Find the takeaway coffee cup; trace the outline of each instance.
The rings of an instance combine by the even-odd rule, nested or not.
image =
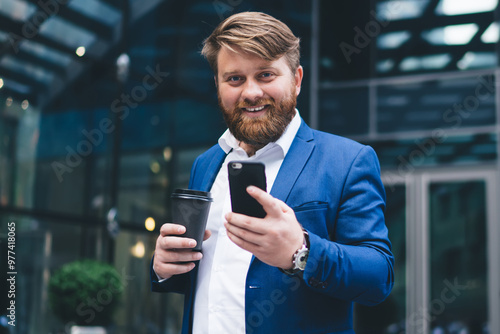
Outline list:
[[[172,202],[172,215],[173,223],[182,225],[186,227],[186,232],[181,236],[195,239],[197,243],[193,250],[194,251],[201,251],[201,248],[206,227],[210,207],[213,200],[210,192],[199,191],[186,189],[175,189],[171,196]]]

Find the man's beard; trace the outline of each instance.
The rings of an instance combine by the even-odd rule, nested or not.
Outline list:
[[[254,102],[245,101],[237,103],[233,110],[229,110],[224,107],[220,98],[220,94],[218,94],[219,107],[222,111],[224,119],[230,131],[236,139],[249,145],[259,148],[263,147],[269,143],[277,141],[282,135],[295,114],[296,100],[295,91],[289,97],[282,100],[278,103],[272,98],[266,99],[260,99]],[[267,105],[267,110],[265,114],[259,117],[252,118],[244,115],[242,108],[244,108]]]

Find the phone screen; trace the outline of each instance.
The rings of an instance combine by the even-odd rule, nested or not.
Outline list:
[[[231,199],[232,211],[254,217],[263,218],[267,215],[260,203],[259,203],[247,193],[246,188],[251,185],[255,186],[265,191],[266,191],[266,183],[265,168],[264,164],[257,162],[252,162],[232,161],[228,163],[228,173]]]

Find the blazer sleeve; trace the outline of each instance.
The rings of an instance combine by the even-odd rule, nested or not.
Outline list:
[[[377,304],[384,300],[391,291],[394,281],[394,275],[393,270],[394,260],[384,218],[385,202],[385,191],[380,178],[380,168],[375,152],[368,146],[364,146],[353,160],[346,175],[337,209],[333,231],[328,238],[323,238],[313,233],[309,233],[310,251],[303,277],[307,285],[319,292],[335,298],[354,301],[367,305]]]

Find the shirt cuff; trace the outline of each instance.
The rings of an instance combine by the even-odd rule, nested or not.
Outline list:
[[[165,281],[169,279],[167,278],[161,278],[156,272],[154,268],[154,265],[153,267],[153,272],[156,276],[157,278],[157,282],[160,283],[164,282]]]

